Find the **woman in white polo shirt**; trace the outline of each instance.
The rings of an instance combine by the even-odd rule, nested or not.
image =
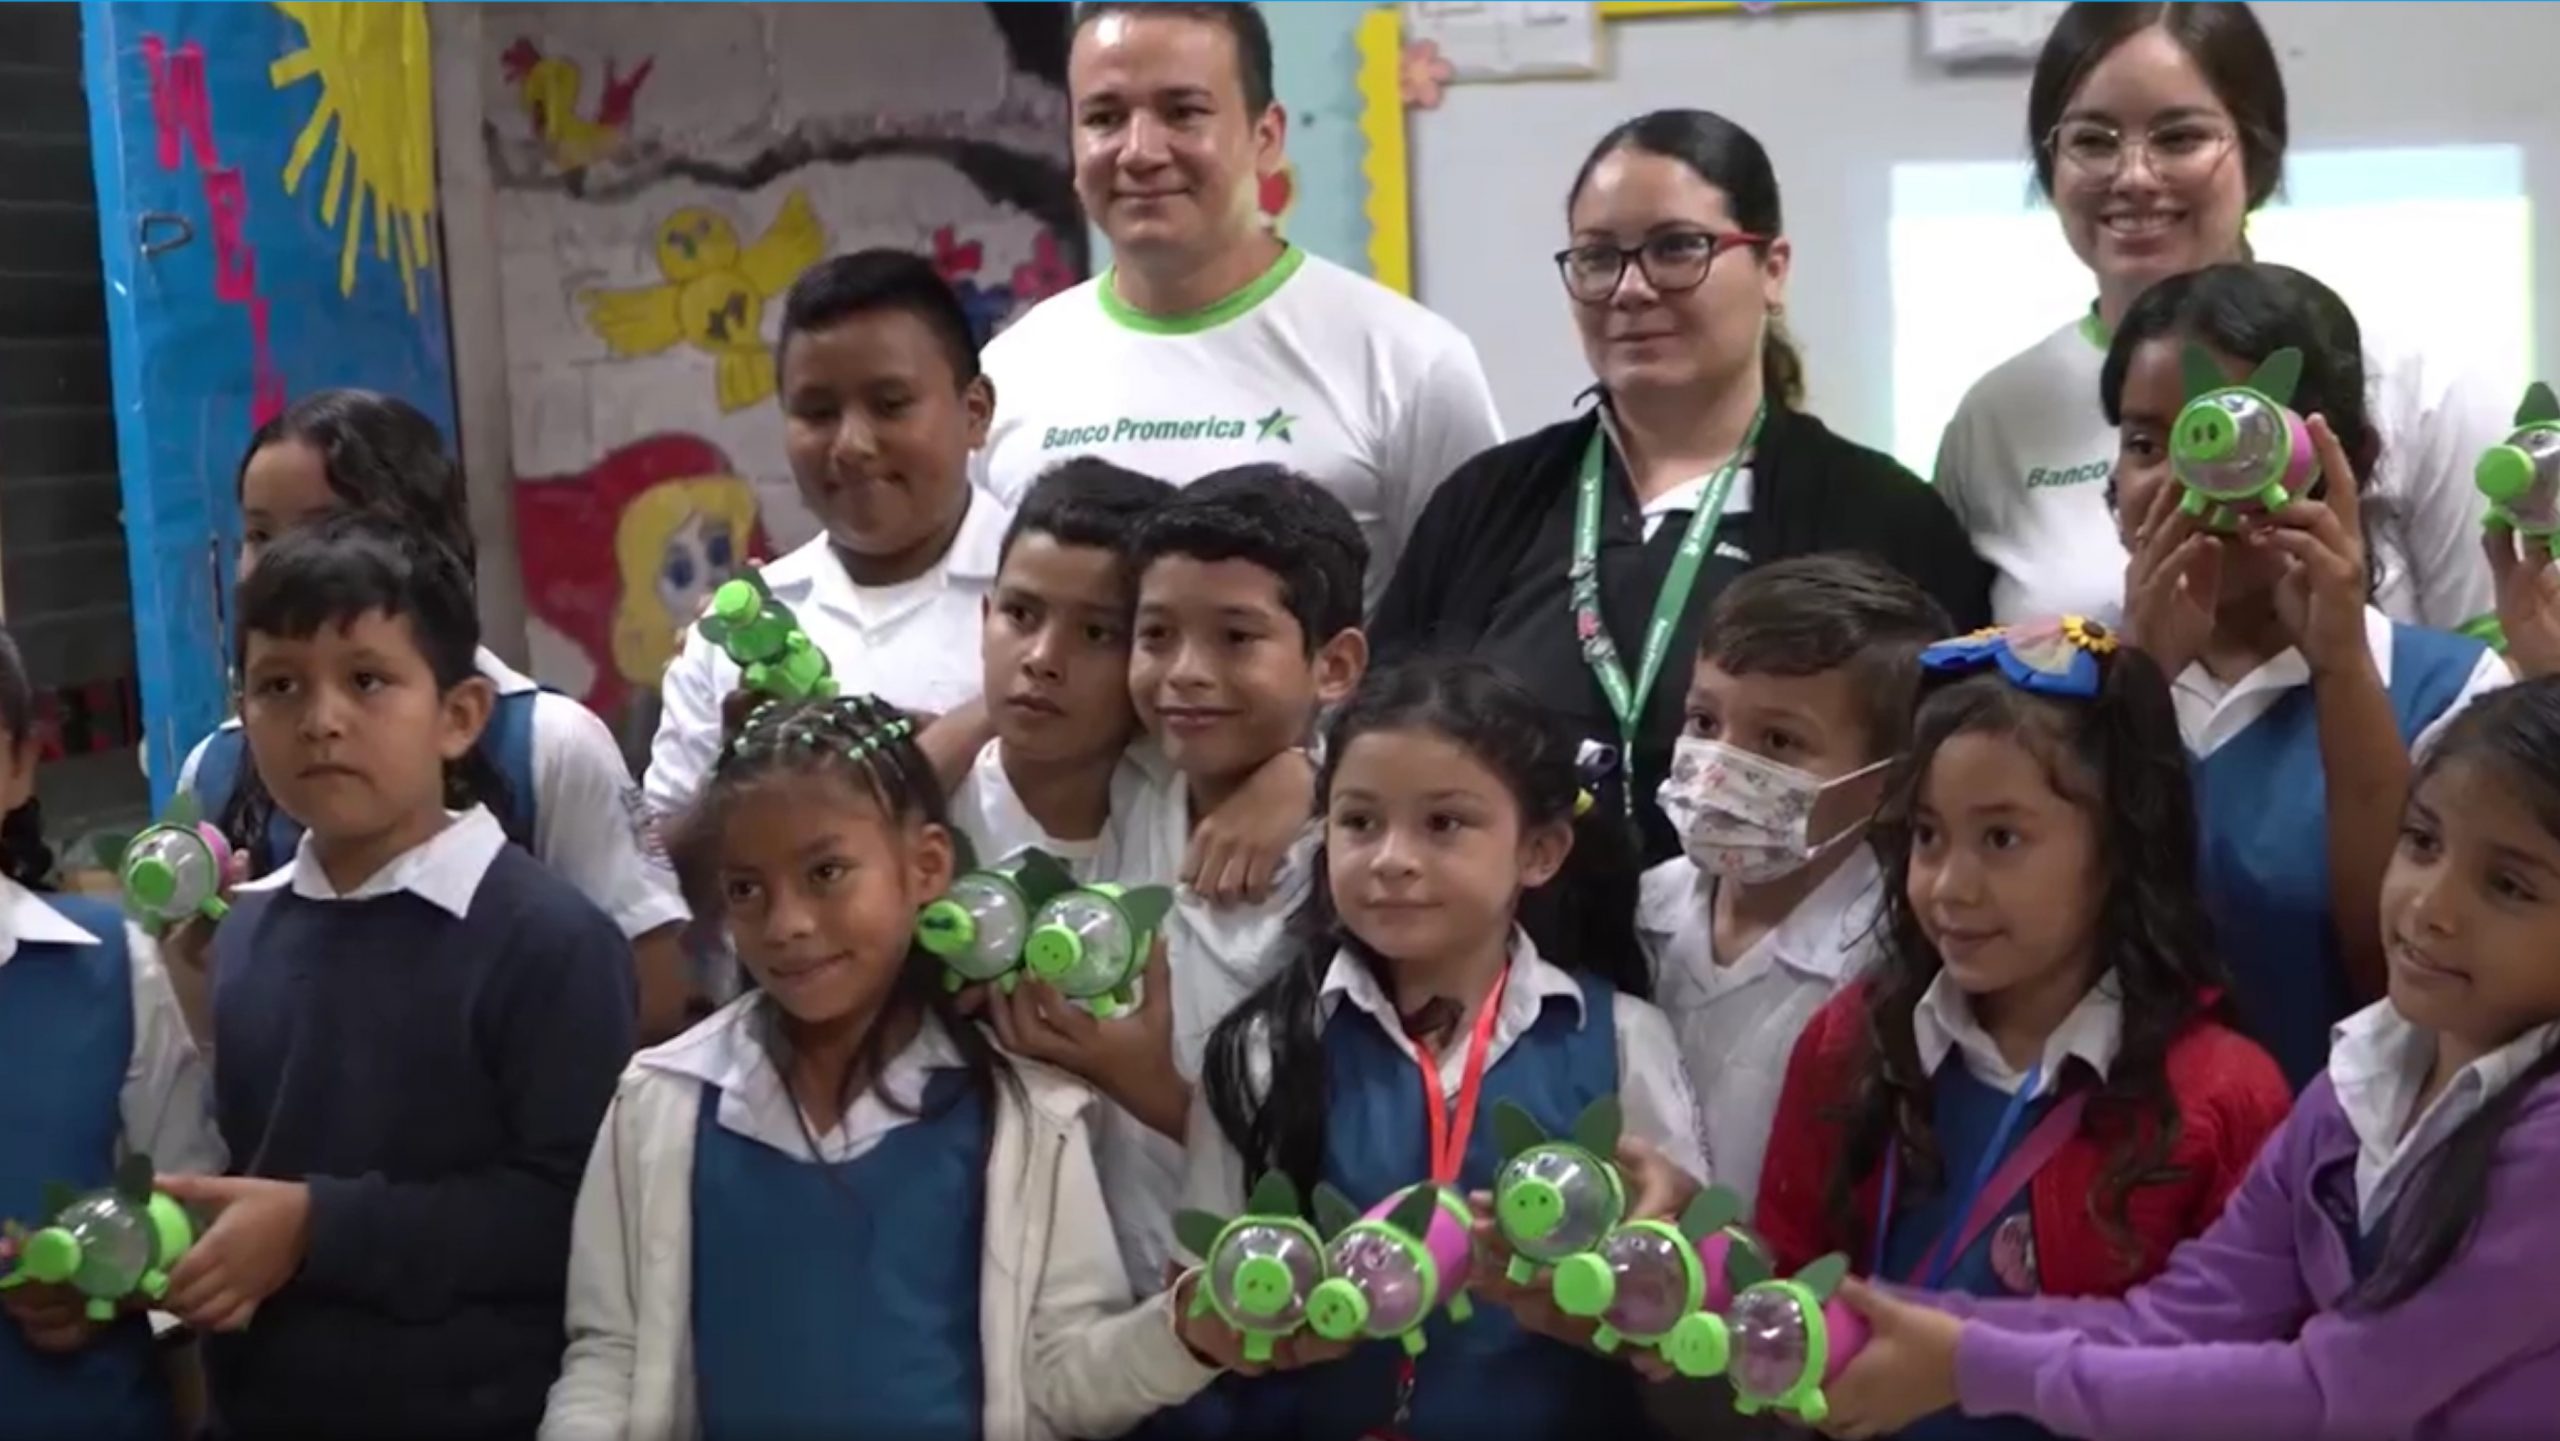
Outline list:
[[[2289,133],[2283,77],[2267,36],[2246,4],[2074,4],[2057,20],[2030,84],[2028,126],[2038,183],[2057,211],[2065,238],[2097,282],[2093,308],[1985,375],[1969,391],[1943,436],[1935,482],[1997,575],[1992,603],[2000,619],[2065,612],[2116,614],[2126,561],[2104,495],[2118,443],[2100,408],[2098,378],[2113,325],[2145,288],[2163,278],[2246,256],[2245,217],[2277,190]],[[2380,575],[2373,603],[2396,619],[2452,630],[2492,610],[2491,584],[2477,543],[2484,504],[2470,477],[2477,453],[2505,433],[2512,405],[2442,355],[2422,355],[2366,328],[2366,368],[2384,459],[2370,482],[2366,529]]]

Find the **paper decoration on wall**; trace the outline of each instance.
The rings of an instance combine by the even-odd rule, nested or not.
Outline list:
[[[286,408],[286,385],[275,359],[269,300],[259,287],[255,250],[245,231],[250,199],[239,166],[224,164],[217,153],[202,45],[193,39],[171,50],[159,34],[145,34],[141,47],[148,78],[150,110],[156,133],[155,159],[162,170],[174,173],[191,161],[199,174],[214,248],[213,287],[216,303],[241,307],[247,319],[252,427],[263,424]]]
[[[607,59],[603,87],[592,119],[580,113],[583,78],[577,63],[557,55],[545,55],[529,37],[518,37],[501,58],[502,71],[556,170],[578,171],[617,154],[626,140],[638,93],[654,68],[654,57],[645,58],[628,76],[619,74],[615,60]]]
[[[932,259],[937,272],[955,291],[981,345],[1034,304],[1077,283],[1080,279],[1064,259],[1055,235],[1043,229],[1034,240],[1032,259],[1015,267],[1008,280],[990,283],[981,275],[986,247],[978,240],[961,240],[955,226],[939,226],[932,237]]]
[[[1410,108],[1437,109],[1441,102],[1444,88],[1454,77],[1454,67],[1441,53],[1435,41],[1422,40],[1409,43],[1403,48],[1400,90],[1403,103]]]
[[[1465,82],[1545,77],[1590,78],[1603,72],[1598,7],[1589,3],[1559,3],[1555,0],[1522,0],[1518,3],[1488,3],[1484,0],[1413,0],[1403,5],[1406,35],[1411,42],[1433,44],[1451,67],[1451,80]]]
[[[369,210],[376,257],[396,264],[409,309],[418,309],[417,273],[432,265],[436,187],[429,29],[425,5],[418,0],[395,3],[300,3],[282,0],[275,7],[302,27],[306,44],[271,63],[269,81],[279,91],[316,76],[322,85],[309,118],[294,143],[282,176],[287,194],[298,194],[309,167],[336,132],[319,209],[324,224],[344,227],[339,274],[340,294],[352,294]]]
[[[1369,230],[1368,257],[1370,278],[1399,293],[1411,295],[1410,204],[1404,85],[1404,41],[1399,9],[1382,7],[1364,14],[1354,37],[1359,61],[1360,129],[1364,144],[1361,170],[1367,187],[1363,207]]]
[[[684,342],[716,359],[716,397],[722,410],[735,413],[769,399],[775,388],[774,365],[761,331],[765,302],[784,292],[801,271],[825,254],[826,236],[804,191],[790,193],[773,223],[753,245],[744,247],[730,218],[705,207],[684,207],[659,223],[654,252],[666,283],[641,289],[587,291],[581,296],[589,324],[618,357],[651,356]]]

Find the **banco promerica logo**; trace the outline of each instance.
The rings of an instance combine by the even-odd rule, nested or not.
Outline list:
[[[1293,427],[1299,418],[1276,406],[1268,414],[1250,419],[1240,416],[1212,415],[1181,417],[1123,415],[1109,420],[1084,425],[1055,425],[1044,427],[1041,450],[1051,451],[1119,444],[1175,443],[1204,440],[1294,443]]]
[[[2059,488],[2104,481],[2112,470],[2112,461],[2098,460],[2065,468],[2033,466],[2026,473],[2024,483],[2028,489]]]

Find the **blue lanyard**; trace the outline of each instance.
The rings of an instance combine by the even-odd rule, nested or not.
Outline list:
[[[1949,1213],[1941,1234],[1924,1254],[1918,1284],[1923,1290],[1938,1291],[1956,1260],[1954,1244],[1989,1181],[2004,1159],[2012,1134],[2039,1090],[2042,1072],[2040,1064],[2030,1070],[2008,1102],[1955,1207]],[[1899,1140],[1888,1141],[1876,1223],[1870,1277],[1886,1280],[1886,1246],[1893,1218],[1898,1182]],[[1959,1056],[1952,1063],[1963,1064]]]

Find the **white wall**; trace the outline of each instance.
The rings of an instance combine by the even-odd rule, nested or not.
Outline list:
[[[1421,298],[1468,331],[1483,355],[1507,424],[1518,432],[1562,416],[1588,378],[1548,256],[1561,243],[1563,194],[1588,147],[1613,123],[1650,109],[1683,105],[1715,109],[1751,129],[1773,153],[1797,258],[1787,317],[1811,368],[1811,404],[1841,429],[1881,448],[1893,444],[1890,188],[1894,164],[1913,161],[2024,161],[2025,73],[1950,76],[1919,58],[1916,17],[1908,7],[1785,8],[1765,16],[1692,16],[1612,24],[1613,75],[1600,80],[1453,86],[1441,110],[1413,113],[1416,262]],[[2301,3],[2259,7],[2284,61],[2296,152],[2343,147],[2502,143],[2525,147],[2525,179],[2538,212],[2560,216],[2560,98],[2542,61],[2560,45],[2560,7],[2542,5]],[[2560,227],[2545,223],[2536,234],[2532,273],[2540,290],[2560,296]],[[2427,235],[2374,233],[2371,245],[2404,253],[2409,286],[2429,285]],[[2546,307],[2534,322],[2540,356],[2560,358],[2560,307]],[[1949,285],[1998,287],[2001,274],[1948,275]]]

